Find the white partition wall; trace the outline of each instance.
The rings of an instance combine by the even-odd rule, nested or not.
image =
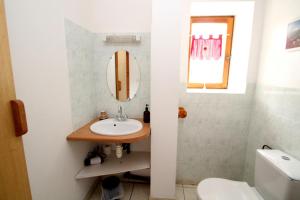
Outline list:
[[[33,199],[80,200],[84,198],[91,185],[94,180],[75,181],[74,176],[82,166],[82,160],[90,149],[90,143],[68,143],[65,136],[72,131],[69,79],[66,54],[64,22],[63,2],[59,0],[46,1],[26,0],[28,1],[6,0],[5,3],[11,54],[17,98],[21,99],[25,102],[29,131],[23,138],[25,154],[31,190]]]
[[[151,134],[151,197],[154,199],[158,198],[167,199],[175,199],[176,168],[177,147],[178,103],[179,72],[180,56],[180,30],[181,0],[152,0],[152,19],[151,42]]]

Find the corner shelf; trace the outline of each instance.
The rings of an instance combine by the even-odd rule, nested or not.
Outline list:
[[[131,171],[146,169],[150,169],[150,152],[132,152],[129,154],[124,153],[122,158],[118,159],[113,154],[111,157],[107,158],[105,162],[101,164],[93,165],[82,168],[78,173],[75,178],[77,179],[81,179],[94,177],[108,175],[126,172]]]

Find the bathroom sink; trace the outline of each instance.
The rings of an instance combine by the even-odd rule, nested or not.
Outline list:
[[[128,119],[125,121],[117,121],[116,119],[110,118],[111,119],[107,119],[100,121],[98,121],[94,123],[90,126],[90,129],[93,133],[102,135],[113,136],[119,136],[132,134],[137,132],[141,130],[143,127],[142,123],[140,121],[133,119]]]

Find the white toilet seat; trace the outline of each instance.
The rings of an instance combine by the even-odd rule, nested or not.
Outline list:
[[[254,188],[252,188],[245,182],[234,181],[225,179],[217,178],[209,178],[202,181],[198,184],[197,191],[198,196],[199,200],[263,200],[263,198],[256,192]]]

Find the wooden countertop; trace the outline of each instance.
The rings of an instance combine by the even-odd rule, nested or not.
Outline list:
[[[77,130],[76,130],[67,136],[67,140],[72,141],[92,141],[96,142],[115,143],[131,143],[147,138],[150,134],[150,124],[148,123],[144,123],[142,119],[135,119],[138,120],[143,124],[143,128],[139,131],[135,133],[127,135],[119,136],[110,136],[97,134],[93,133],[90,129],[91,124],[99,120],[95,119],[90,122]]]

